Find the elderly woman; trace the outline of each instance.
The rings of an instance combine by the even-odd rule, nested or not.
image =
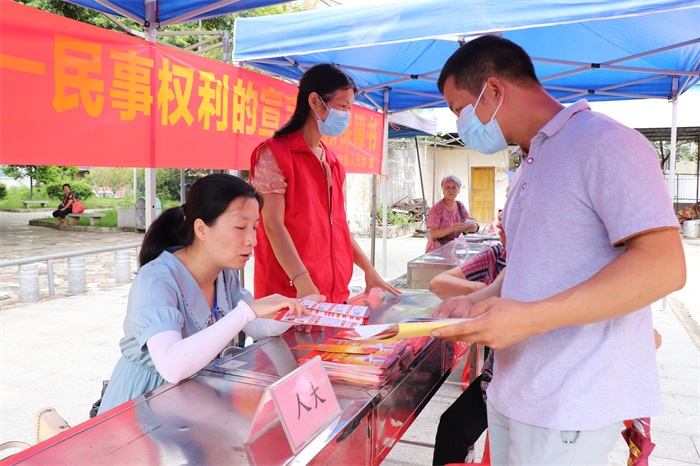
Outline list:
[[[459,178],[453,175],[446,175],[441,182],[441,186],[443,193],[443,198],[431,207],[427,221],[427,226],[429,230],[429,238],[426,248],[426,252],[434,250],[458,237],[461,233],[465,232],[472,233],[477,231],[479,227],[477,223],[473,223],[465,224],[465,222],[472,219],[469,213],[462,202],[455,200],[461,189],[461,182]]]

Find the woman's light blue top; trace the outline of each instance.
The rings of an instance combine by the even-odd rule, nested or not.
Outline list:
[[[188,270],[172,253],[165,251],[156,259],[143,266],[133,281],[130,291],[126,317],[124,321],[124,337],[119,341],[122,355],[113,372],[99,409],[101,413],[154,389],[166,383],[155,368],[147,347],[148,340],[156,334],[167,331],[180,331],[184,339],[214,323],[213,314],[198,284]],[[241,287],[235,271],[225,268],[216,279],[216,303],[220,319],[233,310],[241,300],[248,302],[253,300],[252,294]],[[242,329],[254,337],[270,335],[255,335],[255,324],[260,320],[255,320]],[[283,332],[289,325],[276,328],[275,335]]]

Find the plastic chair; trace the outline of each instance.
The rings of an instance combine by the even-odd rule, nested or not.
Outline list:
[[[54,408],[49,407],[39,410],[34,417],[34,422],[37,434],[36,441],[39,443],[52,437],[61,432],[70,428],[66,421],[60,416]],[[0,444],[0,453],[8,450],[15,449],[18,450],[10,455],[4,456],[0,455],[0,458],[6,459],[32,446],[26,442],[18,441],[10,441]]]
[[[37,432],[37,444],[44,441],[71,427],[57,412],[54,408],[49,407],[39,410],[35,416],[35,424]]]

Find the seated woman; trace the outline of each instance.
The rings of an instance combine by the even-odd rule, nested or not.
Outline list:
[[[59,227],[68,225],[68,220],[66,216],[72,213],[72,207],[75,200],[75,196],[72,192],[70,185],[66,183],[63,186],[64,195],[60,204],[57,210],[52,213],[52,217],[57,218],[57,224]]]
[[[458,237],[462,232],[473,233],[477,231],[479,227],[478,223],[473,223],[465,224],[465,221],[472,220],[464,204],[456,200],[461,188],[461,182],[458,177],[451,175],[446,175],[441,182],[441,186],[443,193],[443,198],[432,206],[428,214],[428,218],[426,224],[429,230],[429,235],[428,242],[426,246],[426,252],[434,250]]]
[[[177,383],[205,367],[242,330],[254,338],[279,335],[291,326],[272,320],[278,311],[290,309],[299,314],[308,313],[296,299],[275,295],[253,300],[251,294],[240,286],[236,271],[243,268],[252,255],[263,198],[245,180],[226,174],[212,174],[200,179],[191,187],[186,205],[169,209],[156,219],[145,236],[140,255],[141,268],[131,287],[124,327],[125,336],[120,341],[122,356],[118,361],[103,397],[98,413],[102,413],[168,382]],[[309,296],[317,300],[322,297]]]

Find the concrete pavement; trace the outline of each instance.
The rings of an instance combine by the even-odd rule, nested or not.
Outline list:
[[[35,442],[34,414],[41,408],[52,405],[73,427],[87,419],[90,406],[99,396],[101,381],[108,378],[119,355],[118,345],[130,285],[116,285],[114,281],[114,256],[108,253],[88,259],[88,275],[94,270],[95,285],[85,293],[72,296],[58,288],[57,297],[32,304],[19,304],[13,294],[11,279],[17,272],[0,269],[0,355],[0,443],[11,440]],[[652,421],[652,436],[657,445],[650,464],[654,466],[700,464],[700,352],[689,336],[690,331],[697,338],[697,323],[700,316],[700,240],[684,240],[688,265],[688,282],[685,288],[671,296],[664,310],[658,302],[654,306],[654,324],[664,338],[664,344],[656,354],[666,413]],[[2,212],[0,216],[0,259],[33,256],[63,250],[83,249],[138,241],[142,236],[132,233],[79,233],[27,226],[26,221],[37,214],[10,214]],[[460,394],[460,389],[452,385],[443,385],[386,460],[384,464],[421,465],[430,463],[435,431],[440,414]],[[394,278],[405,273],[407,261],[421,254],[426,240],[418,238],[397,238],[388,241],[386,278]],[[612,465],[625,465],[626,450],[621,439],[610,459]],[[381,239],[377,244],[377,270],[382,271]],[[252,266],[246,269],[247,285],[252,285]],[[358,239],[364,250],[369,251],[369,239]],[[352,284],[362,284],[361,276],[356,273]],[[457,371],[450,378],[457,381],[461,372]]]

